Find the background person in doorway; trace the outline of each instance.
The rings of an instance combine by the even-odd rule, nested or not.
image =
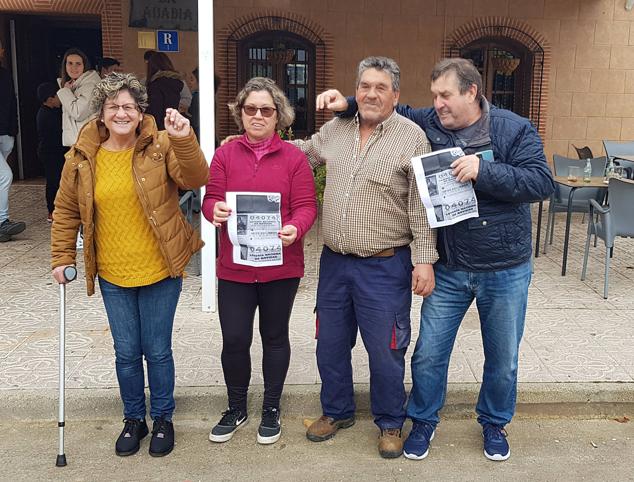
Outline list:
[[[183,86],[180,94],[180,98],[179,102],[178,109],[181,113],[186,113],[191,105],[192,99],[192,92],[191,92],[187,82],[183,82]],[[146,71],[150,57],[157,52],[153,50],[149,50],[144,53],[143,59],[146,65]],[[148,78],[146,78],[141,80],[141,82],[147,85]],[[180,77],[184,79],[184,76]]]
[[[4,59],[4,48],[0,42],[0,242],[5,242],[11,240],[13,235],[23,232],[26,226],[24,222],[10,221],[9,216],[9,190],[13,180],[13,173],[7,161],[8,156],[12,152],[16,135],[18,131],[17,112],[17,104],[11,74],[8,70],[2,67],[1,63]]]
[[[172,63],[167,55],[161,52],[152,52],[148,59],[146,80],[147,78],[148,105],[147,112],[155,117],[158,129],[161,130],[165,129],[163,122],[163,114],[167,108],[179,109],[181,94],[184,84],[181,74],[175,70]]]
[[[37,155],[40,162],[44,168],[46,179],[46,201],[48,213],[48,221],[52,223],[54,207],[54,200],[56,196],[65,159],[64,155],[68,149],[62,145],[62,118],[61,103],[56,93],[58,89],[56,83],[48,82],[39,85],[37,89],[37,95],[41,105],[37,113],[36,120],[38,139]]]
[[[90,62],[85,53],[76,48],[70,48],[64,55],[61,67],[60,77],[57,81],[60,88],[57,93],[62,105],[62,143],[65,147],[73,145],[77,140],[80,129],[95,116],[90,102],[95,85],[101,80],[99,75],[95,70],[91,70]]]
[[[112,73],[118,70],[120,66],[120,62],[117,59],[109,57],[104,57],[98,60],[97,67],[97,71],[99,72],[101,79]]]
[[[193,129],[198,139],[200,139],[200,116],[199,93],[199,81],[198,77],[199,73],[198,66],[187,76],[187,84],[192,94],[192,100],[188,112]]]

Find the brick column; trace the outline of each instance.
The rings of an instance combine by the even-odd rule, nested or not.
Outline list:
[[[109,1],[108,0],[101,2],[102,4],[100,11],[102,27],[102,36],[103,56],[116,58],[121,60],[123,56],[123,31],[124,27],[127,23],[126,19],[123,19],[123,11],[121,1]]]

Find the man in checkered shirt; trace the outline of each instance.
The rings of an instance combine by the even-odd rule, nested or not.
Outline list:
[[[313,167],[326,163],[327,175],[323,209],[323,228],[324,246],[321,259],[316,308],[317,318],[317,362],[322,382],[321,399],[323,415],[308,428],[307,438],[317,442],[332,438],[339,428],[353,426],[355,411],[351,355],[359,330],[369,356],[371,404],[375,422],[380,429],[379,452],[385,458],[399,457],[402,452],[401,428],[405,419],[404,358],[411,337],[410,316],[412,292],[422,296],[430,295],[434,287],[433,263],[438,259],[435,233],[429,226],[416,186],[410,158],[430,151],[430,146],[424,133],[418,126],[395,112],[399,97],[400,69],[393,60],[385,57],[368,57],[359,64],[356,97],[359,108],[357,115],[349,119],[336,118],[327,123],[307,141],[295,142],[308,156]]]

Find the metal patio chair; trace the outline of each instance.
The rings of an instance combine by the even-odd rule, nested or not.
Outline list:
[[[609,206],[602,206],[594,199],[589,200],[590,212],[581,279],[585,281],[591,236],[594,235],[603,240],[606,248],[605,259],[604,286],[604,299],[608,299],[609,272],[610,262],[616,237],[634,237],[634,182],[612,178],[609,182],[608,191]],[[594,214],[598,214],[598,219],[594,221]]]
[[[556,183],[554,194],[551,197],[548,210],[548,218],[543,252],[547,254],[547,246],[553,242],[555,219],[555,213],[567,212],[568,206],[568,199],[571,188]],[[589,199],[594,199],[601,205],[605,196],[605,188],[598,188],[584,187],[586,188],[576,190],[572,201],[571,212],[575,213],[589,213]],[[582,171],[586,163],[577,159],[573,159],[554,154],[553,158],[554,176],[567,176],[569,166],[579,166]],[[590,159],[592,167],[592,177],[598,177],[603,176],[605,169],[606,157],[599,157]],[[579,180],[580,187],[584,183]]]
[[[615,165],[625,167],[625,177],[629,179],[634,179],[634,141],[610,141],[604,140],[603,143],[607,158],[612,159]]]
[[[582,148],[576,147],[573,143],[572,145],[573,147],[576,151],[578,155],[579,159],[590,159],[594,157],[591,149],[587,146],[581,147]]]

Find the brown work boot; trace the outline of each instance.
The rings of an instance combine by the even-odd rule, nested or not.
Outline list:
[[[344,429],[352,426],[355,422],[354,416],[346,419],[336,419],[323,415],[321,417],[310,425],[307,430],[306,435],[308,439],[314,442],[318,442],[325,441],[335,436],[336,432],[340,429]]]
[[[401,456],[403,449],[403,440],[400,428],[396,428],[381,429],[381,434],[379,438],[379,446],[378,446],[380,455],[384,458],[396,458]]]

